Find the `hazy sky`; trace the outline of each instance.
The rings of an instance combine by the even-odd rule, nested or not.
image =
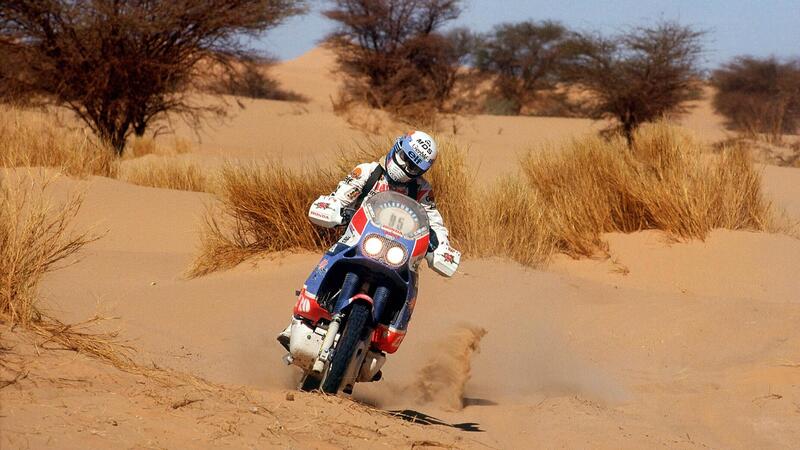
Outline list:
[[[485,31],[498,23],[510,21],[555,19],[575,29],[614,32],[631,25],[652,23],[660,18],[673,20],[707,30],[705,66],[712,67],[736,55],[745,54],[760,56],[800,56],[800,0],[675,0],[671,1],[631,0],[592,1],[588,0],[505,0],[501,1],[481,0],[465,0],[465,12],[450,26],[466,26],[474,30]],[[258,46],[281,59],[293,58],[314,47],[334,25],[318,13],[325,5],[325,0],[310,0],[312,11],[306,16],[294,18],[269,33],[260,40]]]

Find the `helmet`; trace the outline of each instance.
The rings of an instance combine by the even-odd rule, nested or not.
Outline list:
[[[385,165],[387,174],[391,180],[397,183],[406,183],[423,174],[431,168],[438,154],[437,145],[431,136],[421,131],[412,131],[405,135],[397,138],[393,147],[386,156]]]

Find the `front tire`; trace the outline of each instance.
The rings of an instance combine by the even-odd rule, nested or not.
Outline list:
[[[370,315],[370,311],[368,307],[362,303],[357,302],[352,304],[344,329],[335,348],[335,352],[328,368],[326,376],[322,379],[322,391],[329,394],[336,394],[341,386],[342,380],[354,353],[362,337],[362,333]]]

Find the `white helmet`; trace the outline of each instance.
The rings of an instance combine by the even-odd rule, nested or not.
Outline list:
[[[430,169],[436,159],[438,152],[437,146],[433,138],[425,132],[419,131],[413,131],[398,138],[386,157],[385,164],[386,172],[390,179],[397,183],[407,183],[413,179],[420,176]]]

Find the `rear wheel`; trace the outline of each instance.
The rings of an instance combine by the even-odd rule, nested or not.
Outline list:
[[[331,394],[336,394],[340,388],[345,373],[355,351],[362,337],[362,333],[369,317],[370,313],[369,308],[362,303],[357,302],[352,304],[344,329],[335,348],[334,354],[328,368],[326,376],[322,379],[322,391]]]

